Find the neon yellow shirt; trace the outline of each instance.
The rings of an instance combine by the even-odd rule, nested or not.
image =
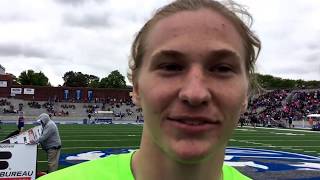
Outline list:
[[[38,178],[38,180],[134,180],[134,177],[131,171],[131,157],[133,152],[125,154],[113,155],[95,160],[89,161],[53,172],[47,175]],[[223,165],[223,180],[249,180],[251,179],[242,174],[237,170],[231,166]]]

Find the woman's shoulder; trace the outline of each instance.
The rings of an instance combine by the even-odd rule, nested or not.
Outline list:
[[[236,169],[234,167],[224,164],[223,167],[223,179],[226,180],[250,180],[252,179],[246,176]]]
[[[71,179],[71,180],[75,179],[79,180],[100,179],[120,179],[120,175],[121,176],[125,175],[133,178],[130,167],[131,155],[133,153],[128,153],[126,154],[112,155],[94,160],[89,161],[85,162],[65,168],[51,173],[37,179],[42,180],[54,180],[58,179],[65,180]]]

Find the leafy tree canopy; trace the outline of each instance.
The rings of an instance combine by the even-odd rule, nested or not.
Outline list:
[[[263,88],[268,89],[291,89],[295,88],[299,89],[304,88],[320,88],[320,81],[304,81],[300,79],[298,80],[284,79],[277,77],[272,76],[270,75],[266,75],[256,74],[256,77],[258,82]]]
[[[102,78],[100,83],[99,87],[104,88],[124,88],[128,87],[126,85],[125,78],[118,70],[114,70],[106,77]]]
[[[50,86],[50,84],[47,77],[41,71],[38,73],[37,73],[32,70],[26,70],[28,71],[23,71],[19,76],[17,80],[18,83],[22,85],[27,85],[44,86]]]
[[[125,77],[117,70],[111,72],[108,76],[103,78],[99,82],[99,77],[92,75],[84,74],[80,72],[76,72],[70,71],[65,73],[63,77],[64,82],[64,86],[73,87],[83,87],[102,88],[126,88],[126,86]]]
[[[66,72],[63,77],[64,82],[63,86],[72,87],[88,87],[89,83],[89,75],[84,74],[80,72],[76,72],[71,71],[67,72]]]

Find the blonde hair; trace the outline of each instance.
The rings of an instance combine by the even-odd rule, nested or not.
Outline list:
[[[259,39],[250,29],[252,22],[252,17],[247,10],[238,4],[232,1],[228,1],[225,5],[220,2],[212,0],[177,0],[157,10],[153,17],[147,21],[137,34],[133,42],[131,49],[131,56],[129,60],[129,70],[127,75],[129,80],[133,83],[135,77],[138,71],[141,66],[142,62],[145,52],[145,45],[148,33],[157,22],[162,19],[176,13],[183,11],[192,11],[197,10],[203,8],[209,9],[219,13],[232,22],[236,29],[239,33],[243,40],[246,53],[246,68],[250,83],[250,89],[256,85],[256,82],[254,74],[255,70],[255,63],[261,48],[261,43]]]

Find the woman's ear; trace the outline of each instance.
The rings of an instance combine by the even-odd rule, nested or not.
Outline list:
[[[137,83],[133,82],[133,86],[132,99],[133,102],[136,106],[140,107],[140,101],[139,88]]]
[[[248,102],[248,98],[245,98],[245,99],[241,106],[241,113],[245,113],[247,110]]]

